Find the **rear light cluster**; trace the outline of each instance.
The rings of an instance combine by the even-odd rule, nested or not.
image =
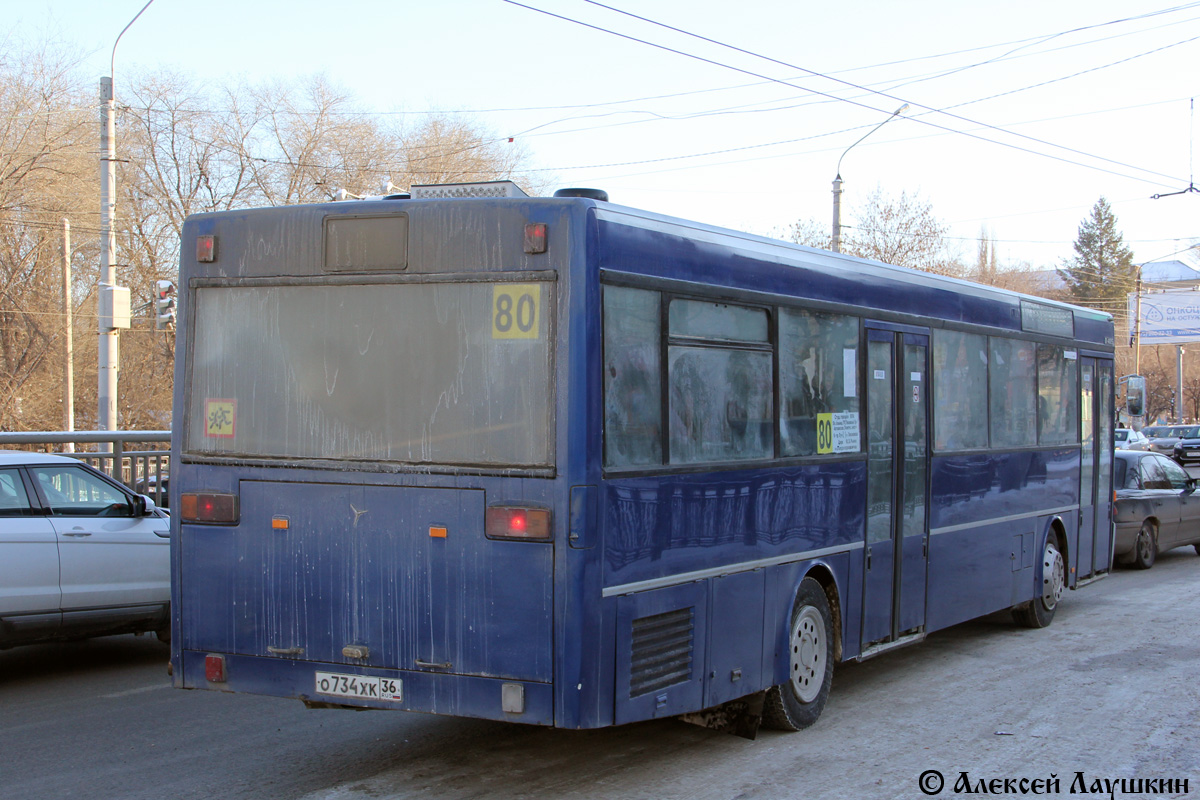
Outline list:
[[[485,514],[485,534],[488,538],[543,541],[549,541],[552,535],[550,523],[550,511],[546,509],[506,506],[487,507]]]
[[[232,525],[237,523],[239,518],[238,496],[231,494],[205,493],[183,493],[180,498],[179,511],[182,522],[195,523]]]

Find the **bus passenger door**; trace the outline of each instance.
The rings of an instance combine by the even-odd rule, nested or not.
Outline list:
[[[928,335],[868,329],[867,377],[868,427],[868,473],[863,626],[862,649],[916,632],[924,625],[928,543],[927,508],[928,413]]]
[[[1080,465],[1079,503],[1080,507],[1078,545],[1072,561],[1076,562],[1076,578],[1083,579],[1093,576],[1094,548],[1098,518],[1095,507],[1096,491],[1094,486],[1096,475],[1096,463],[1097,446],[1095,402],[1096,359],[1085,357],[1080,359],[1081,372],[1080,377],[1081,458]]]

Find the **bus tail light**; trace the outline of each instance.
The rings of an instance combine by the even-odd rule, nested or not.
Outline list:
[[[196,240],[196,261],[203,263],[210,263],[215,261],[216,253],[216,237],[213,235],[199,235]]]
[[[238,496],[231,494],[205,493],[183,493],[180,498],[179,514],[182,521],[190,523],[217,524],[232,525],[237,523],[239,518]]]
[[[551,540],[550,511],[546,509],[508,506],[488,507],[485,512],[485,535],[492,539],[501,539],[547,541]]]
[[[223,655],[215,654],[210,654],[205,656],[205,676],[207,681],[217,683],[221,683],[226,682],[226,663]]]

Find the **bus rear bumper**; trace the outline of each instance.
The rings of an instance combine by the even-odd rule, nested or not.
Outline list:
[[[391,709],[550,726],[554,724],[553,685],[546,683],[411,670],[395,670],[343,664],[300,661],[290,659],[184,650],[181,655],[182,667],[173,677],[176,688],[210,690],[295,698],[314,706]],[[209,680],[209,675],[218,676],[211,668],[210,656],[220,659],[223,680]]]

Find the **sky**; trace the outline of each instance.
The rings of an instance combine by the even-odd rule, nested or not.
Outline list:
[[[212,82],[302,78],[319,72],[352,95],[362,111],[412,116],[432,111],[466,114],[500,138],[520,144],[547,185],[602,187],[613,202],[764,235],[782,236],[797,219],[832,224],[832,182],[841,159],[844,226],[876,189],[894,200],[903,192],[930,204],[965,263],[974,263],[981,232],[993,240],[1002,266],[1054,267],[1071,257],[1079,226],[1102,195],[1111,203],[1120,230],[1139,263],[1175,257],[1200,266],[1200,239],[1200,192],[1185,191],[1193,181],[1197,132],[1191,100],[1200,90],[1200,2],[1085,0],[981,2],[966,0],[740,0],[443,0],[204,0],[155,0],[119,39],[112,73],[119,103],[123,78],[167,69]],[[0,0],[10,44],[56,41],[84,53],[83,75],[107,75],[118,35],[145,5],[145,0]]]

